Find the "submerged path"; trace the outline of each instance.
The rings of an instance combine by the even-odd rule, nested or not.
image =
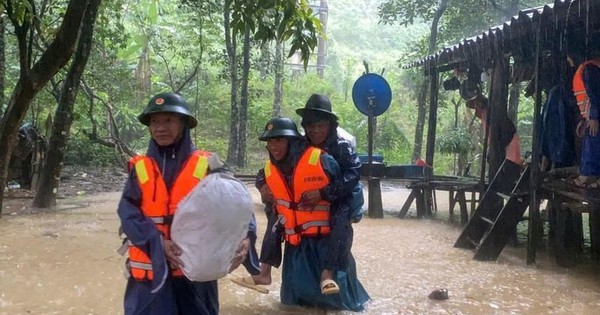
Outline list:
[[[537,266],[526,266],[523,248],[506,248],[497,262],[482,262],[471,260],[473,252],[453,248],[453,243],[461,232],[460,228],[441,220],[400,219],[387,215],[385,219],[365,219],[356,225],[353,252],[357,262],[360,279],[373,299],[363,314],[597,314],[600,307],[600,267],[582,263],[573,269],[558,268],[551,259],[539,253]],[[0,220],[0,315],[35,314],[122,314],[121,304],[125,281],[123,276],[124,259],[115,252],[121,243],[117,235],[118,222],[116,208],[121,193],[105,193],[97,195],[60,200],[58,212],[42,214],[4,215]],[[322,311],[312,309],[292,310],[281,309],[279,302],[280,272],[274,269],[274,282],[270,287],[272,293],[265,295],[233,285],[227,278],[220,280],[221,314],[326,314]],[[395,189],[383,189],[384,207],[387,212],[399,209],[408,192]],[[445,301],[428,300],[428,293],[437,288],[448,288],[450,298]],[[256,214],[260,229],[265,227],[265,218],[256,193],[252,192],[257,203]],[[243,268],[233,272],[238,275],[245,275]],[[327,314],[352,314],[348,312],[328,312]]]

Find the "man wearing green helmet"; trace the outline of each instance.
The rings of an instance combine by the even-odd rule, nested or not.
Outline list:
[[[170,238],[171,223],[178,204],[204,177],[216,169],[210,169],[208,161],[217,157],[211,152],[197,150],[193,144],[190,135],[190,129],[196,127],[198,123],[189,110],[187,103],[180,95],[173,93],[161,93],[152,98],[143,112],[138,116],[138,120],[148,127],[151,138],[146,154],[133,157],[130,162],[130,174],[125,186],[118,210],[122,228],[130,243],[127,263],[129,274],[124,300],[125,314],[172,315],[213,315],[219,312],[217,281],[199,282],[191,281],[184,277],[180,268],[183,264],[180,258],[182,251]],[[240,245],[233,267],[239,266],[243,262],[250,273],[258,273],[258,262],[246,259],[252,240],[256,239],[255,222],[251,222],[247,237]]]

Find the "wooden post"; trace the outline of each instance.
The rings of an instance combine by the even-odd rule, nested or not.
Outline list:
[[[368,173],[368,216],[371,218],[383,218],[382,200],[381,195],[380,182],[380,178],[373,178],[372,174],[373,164],[373,156],[372,158],[373,150],[374,132],[375,118],[373,112],[374,100],[374,96],[369,98],[368,113],[368,164],[369,168]]]
[[[530,177],[529,192],[530,199],[529,208],[527,251],[527,264],[531,264],[535,263],[537,240],[536,232],[537,228],[540,224],[539,204],[537,192],[538,188],[539,168],[540,163],[537,134],[538,134],[540,114],[541,110],[541,87],[540,83],[541,75],[541,38],[542,18],[538,15],[538,22],[536,36],[535,65],[535,72],[534,76],[535,84],[535,96],[532,138]]]
[[[589,221],[590,241],[592,254],[594,258],[600,258],[600,207],[598,204],[594,204],[589,207]]]
[[[437,67],[437,60],[434,59],[430,67],[430,103],[428,125],[428,129],[426,149],[426,162],[431,168],[425,171],[425,180],[427,183],[433,179],[434,156],[435,150],[436,130],[437,124],[438,92],[439,73]],[[431,215],[433,207],[432,203],[434,190],[431,187],[427,186],[423,189],[423,199],[425,215]]]
[[[437,119],[438,97],[438,88],[439,74],[437,68],[437,63],[435,60],[430,67],[430,106],[429,111],[428,130],[426,148],[426,163],[432,167],[434,166],[435,141],[436,135]]]

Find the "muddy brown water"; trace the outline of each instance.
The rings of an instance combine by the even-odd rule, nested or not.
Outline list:
[[[571,269],[557,267],[552,259],[539,253],[536,266],[526,266],[524,248],[506,248],[497,262],[480,262],[472,259],[473,252],[453,248],[453,244],[461,231],[460,227],[448,223],[446,219],[431,220],[407,219],[401,220],[387,214],[384,219],[365,219],[355,226],[355,238],[353,252],[357,262],[359,277],[372,298],[363,314],[600,314],[600,268],[592,263],[582,263]],[[10,208],[0,220],[0,315],[35,314],[122,314],[122,297],[125,284],[123,273],[124,259],[114,251],[121,244],[116,232],[119,224],[115,210],[121,193],[106,193],[98,195],[59,200],[58,211],[51,213],[10,215]],[[279,305],[280,272],[275,268],[270,293],[265,295],[235,285],[226,278],[219,280],[221,314],[352,314],[349,312],[329,312],[313,309],[286,309]],[[383,202],[386,212],[398,211],[408,194],[407,190],[391,189],[383,188]],[[428,293],[439,288],[448,288],[450,299],[443,301],[428,300]],[[265,225],[263,210],[257,203],[256,212],[260,229]],[[439,209],[447,208],[441,200],[447,199],[447,195],[441,195]],[[245,275],[243,268],[235,271],[235,275]],[[253,191],[254,198],[258,203],[258,195]],[[438,215],[444,217],[443,211],[439,210]]]

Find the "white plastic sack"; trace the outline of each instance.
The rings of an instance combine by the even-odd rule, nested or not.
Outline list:
[[[183,272],[188,279],[195,281],[209,281],[221,278],[227,274],[236,251],[240,243],[246,236],[253,209],[253,203],[250,195],[245,186],[231,175],[223,173],[215,173],[207,176],[180,202],[174,216],[171,232],[172,240],[181,247],[183,253],[180,257],[184,264]]]

